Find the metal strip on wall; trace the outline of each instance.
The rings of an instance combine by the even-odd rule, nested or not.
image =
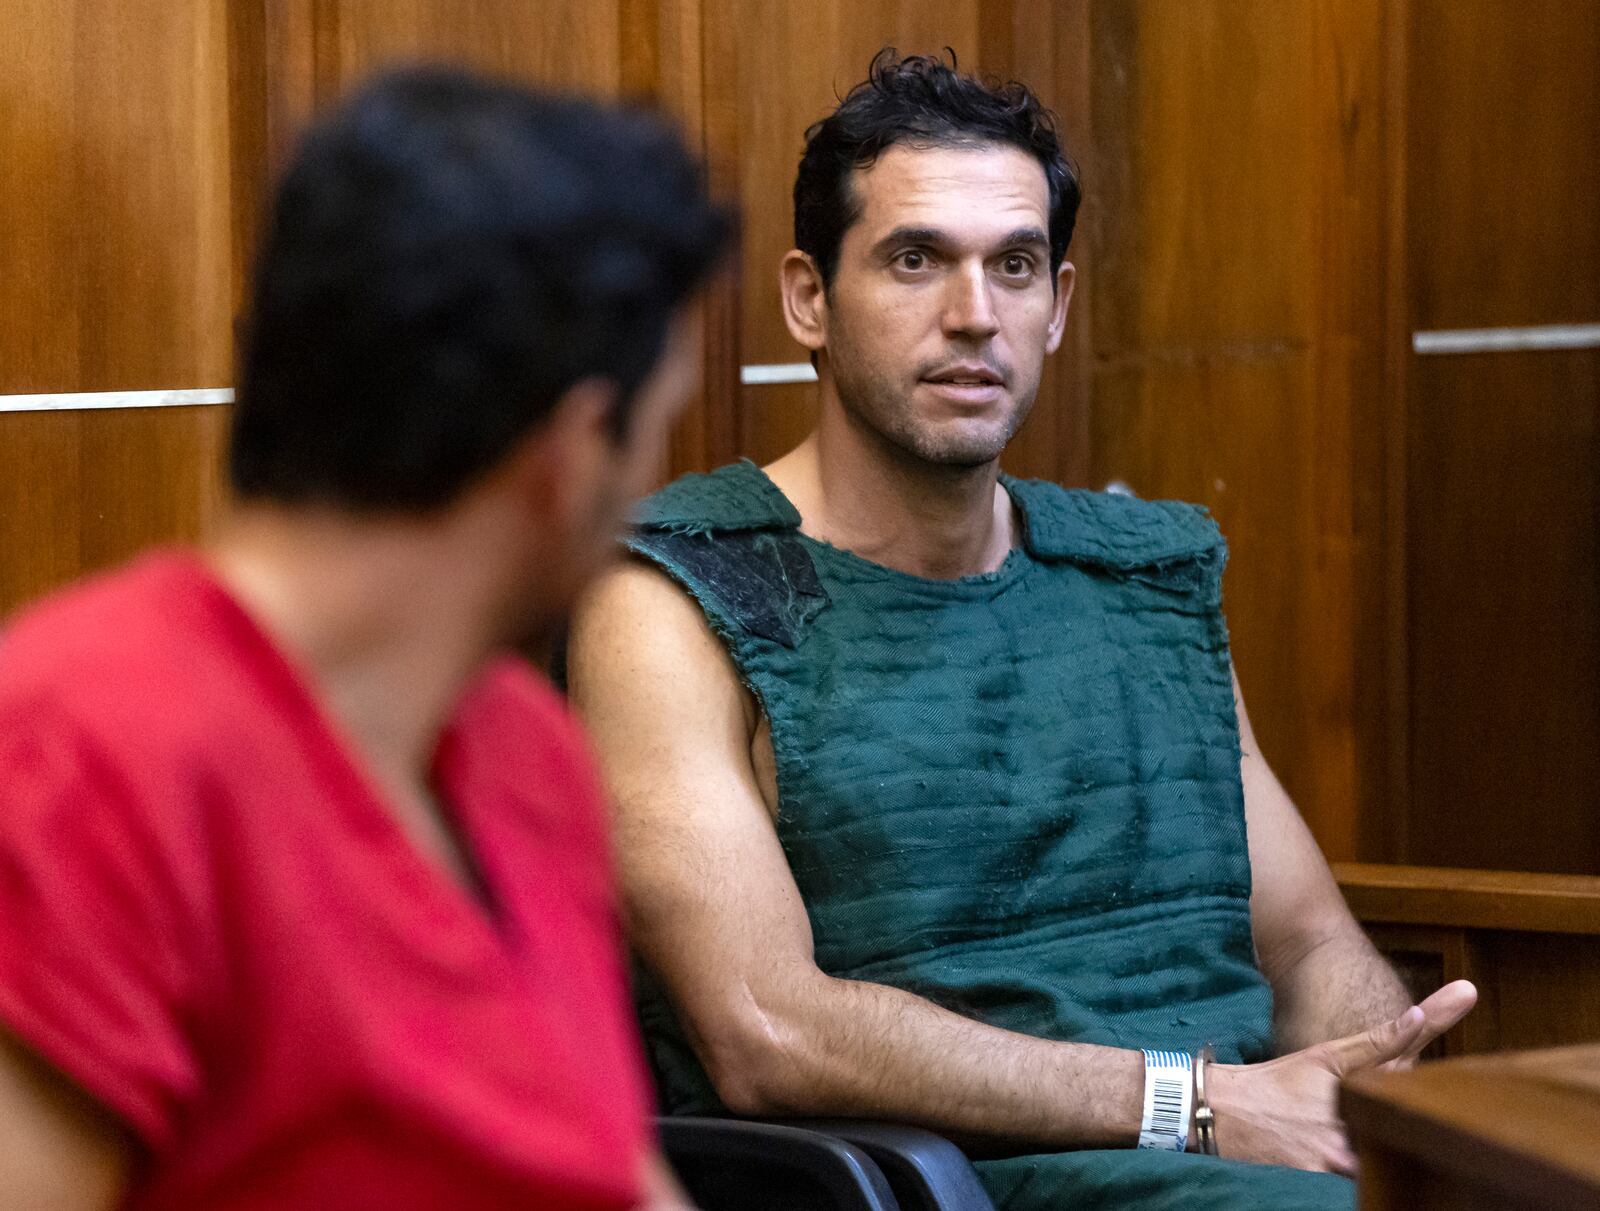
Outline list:
[[[1413,351],[1424,355],[1537,350],[1570,350],[1600,347],[1600,323],[1592,324],[1569,324],[1498,328],[1419,331],[1413,334]]]
[[[230,388],[57,393],[0,395],[0,412],[59,411],[145,407],[169,407],[226,404],[233,403],[234,391]]]
[[[746,385],[758,385],[811,382],[817,381],[816,369],[808,362],[795,363],[742,365],[740,369],[740,382]]]

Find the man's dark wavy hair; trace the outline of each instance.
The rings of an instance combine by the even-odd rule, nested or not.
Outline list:
[[[615,383],[619,398],[612,419],[618,441],[626,437],[635,396],[661,356],[671,318],[715,269],[730,238],[734,216],[706,198],[700,166],[671,127],[647,112],[540,93],[452,68],[416,67],[389,73],[363,88],[310,128],[281,184],[259,254],[239,378],[230,456],[231,480],[239,496],[368,512],[427,513],[447,506],[504,459],[577,381],[592,377]]]
[[[1063,152],[1052,115],[1027,86],[1017,82],[995,83],[957,72],[954,51],[945,59],[920,55],[903,57],[887,46],[874,57],[866,80],[853,87],[832,114],[809,127],[794,187],[795,246],[814,260],[826,286],[833,280],[845,231],[860,217],[861,203],[850,182],[854,169],[869,167],[892,145],[947,146],[999,143],[1017,147],[1039,160],[1048,188],[1051,283],[1069,245],[1081,196],[1077,171]]]

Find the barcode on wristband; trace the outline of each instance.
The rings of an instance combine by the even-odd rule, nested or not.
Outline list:
[[[1182,1151],[1186,1146],[1192,1107],[1191,1056],[1183,1052],[1145,1050],[1144,1054],[1146,1066],[1145,1095],[1139,1147]]]
[[[1178,1132],[1182,1117],[1183,1087],[1181,1082],[1167,1077],[1156,1078],[1153,1091],[1153,1104],[1151,1120],[1151,1130],[1159,1134],[1174,1135]]]

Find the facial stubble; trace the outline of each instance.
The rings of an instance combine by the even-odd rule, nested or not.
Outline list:
[[[957,470],[979,468],[995,462],[1028,417],[1036,398],[1042,372],[1042,356],[1025,385],[1017,383],[1018,367],[1005,371],[1007,384],[1017,384],[1021,389],[1012,392],[1010,409],[994,429],[987,424],[976,432],[961,423],[947,426],[928,421],[919,414],[913,396],[923,377],[953,360],[980,355],[956,353],[938,363],[917,367],[908,385],[879,371],[865,351],[857,348],[836,318],[829,334],[830,366],[841,405],[852,422],[878,436],[883,442],[920,463]]]

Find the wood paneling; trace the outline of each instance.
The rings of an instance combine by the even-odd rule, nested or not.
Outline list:
[[[1226,600],[1237,666],[1264,749],[1329,854],[1345,858],[1371,849],[1353,805],[1376,800],[1382,716],[1371,705],[1383,681],[1369,638],[1381,628],[1381,600],[1366,587],[1365,568],[1378,554],[1383,467],[1368,455],[1378,448],[1383,371],[1383,141],[1383,23],[1377,0],[1338,4],[1257,2],[1163,5],[1120,0],[1091,5],[1093,142],[1086,177],[1096,210],[1091,243],[1092,381],[1089,388],[1091,481],[1123,480],[1141,495],[1198,501],[1212,508],[1231,544]]]
[[[623,4],[588,0],[541,0],[536,4],[509,4],[502,0],[325,0],[316,6],[319,68],[343,86],[380,67],[413,60],[448,60],[546,85],[614,96],[621,91],[623,62],[621,25]]]
[[[1600,873],[1600,351],[1415,357],[1409,367],[1404,416],[1410,783],[1405,858],[1421,863]],[[1413,0],[1408,31],[1408,281],[1411,323],[1421,329],[1600,321],[1600,6],[1540,0],[1519,6],[1514,21],[1493,0]]]
[[[1416,996],[1425,995],[1444,981],[1471,979],[1480,990],[1480,1005],[1445,1038],[1444,1052],[1458,1054],[1600,1042],[1600,877],[1339,863],[1334,870],[1347,901],[1382,952],[1395,961]]]
[[[109,0],[25,0],[6,9],[7,68],[0,84],[0,250],[0,394],[222,386],[230,380],[233,275],[229,169],[228,23],[221,0],[182,0],[130,10]],[[102,567],[151,542],[197,536],[218,503],[217,461],[224,421],[218,408],[187,408],[80,414],[0,413],[0,613],[84,570]]]
[[[1526,874],[1521,872],[1344,863],[1335,866],[1335,872],[1351,910],[1363,921],[1449,926],[1474,929],[1588,935],[1600,938],[1600,876]]]
[[[1408,155],[1413,319],[1421,329],[1600,321],[1600,95],[1594,75],[1600,59],[1600,5],[1562,0],[1522,0],[1512,20],[1500,0],[1410,0]]]
[[[1582,351],[1419,358],[1410,376],[1410,613],[1412,778],[1408,857],[1419,862],[1556,871],[1600,871],[1600,457],[1600,352]]]

